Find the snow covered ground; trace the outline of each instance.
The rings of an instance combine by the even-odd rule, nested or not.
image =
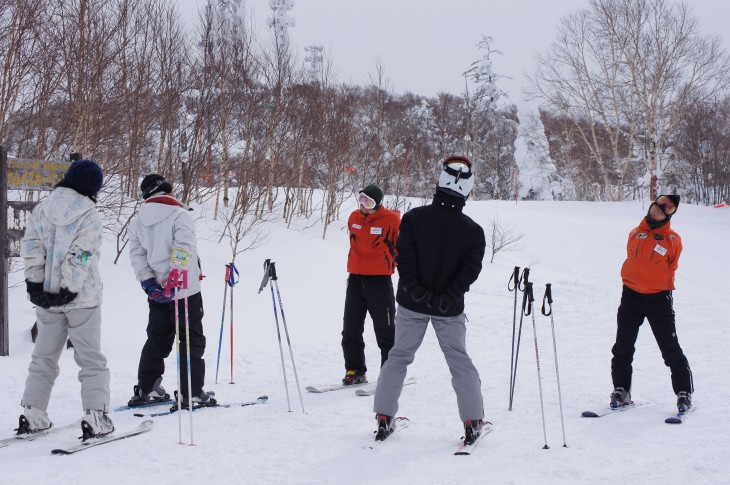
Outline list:
[[[76,442],[77,429],[0,449],[2,484],[37,483],[265,483],[460,483],[727,483],[730,475],[727,412],[730,396],[728,355],[730,302],[726,296],[730,210],[681,205],[672,223],[684,241],[674,296],[679,338],[694,372],[696,413],[682,425],[669,426],[663,422],[676,408],[667,370],[647,325],[640,332],[634,369],[633,396],[645,406],[601,419],[580,418],[581,411],[606,406],[611,388],[610,359],[621,287],[619,273],[628,232],[642,219],[647,207],[640,202],[613,203],[468,201],[466,212],[486,228],[494,216],[524,235],[519,250],[498,254],[492,265],[487,256],[481,277],[467,295],[468,349],[481,375],[487,418],[496,425],[471,458],[451,455],[463,434],[448,370],[431,329],[408,373],[419,381],[403,390],[399,414],[410,417],[410,427],[374,450],[369,449],[375,424],[371,397],[357,397],[351,389],[324,394],[304,393],[304,385],[337,383],[343,375],[340,336],[346,274],[347,240],[345,222],[354,201],[321,239],[322,227],[305,221],[272,224],[268,242],[236,259],[242,277],[235,289],[234,384],[230,384],[229,318],[226,314],[219,383],[214,384],[221,317],[224,267],[231,257],[226,242],[218,246],[209,207],[196,209],[200,252],[203,260],[207,374],[206,387],[215,391],[220,402],[246,401],[267,393],[269,404],[240,408],[205,410],[194,413],[195,447],[178,445],[178,417],[158,417],[151,433],[70,456],[52,456],[49,450]],[[145,336],[147,305],[125,255],[114,265],[114,241],[109,238],[104,255],[103,347],[112,373],[112,407],[126,403],[135,384],[138,358]],[[536,319],[549,450],[544,449],[531,318],[524,319],[513,412],[508,410],[513,295],[506,287],[514,266],[530,266],[538,307],[546,284],[553,283],[554,311],[567,444],[563,449],[550,321],[537,313]],[[11,357],[0,358],[0,410],[2,435],[11,435],[16,424],[32,345],[29,332],[35,312],[27,298],[18,262],[10,279]],[[291,367],[287,368],[292,412],[288,411],[269,288],[257,295],[265,258],[275,260],[306,413],[302,413]],[[64,351],[48,413],[58,426],[82,417],[76,366],[72,350]],[[369,321],[365,329],[370,381],[377,380],[378,351]],[[127,411],[111,415],[118,430],[129,429],[141,420]],[[171,393],[175,386],[175,353],[168,360],[164,384]],[[189,439],[187,414],[183,414],[183,437]]]

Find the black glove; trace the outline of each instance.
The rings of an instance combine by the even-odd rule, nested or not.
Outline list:
[[[61,288],[59,294],[45,292],[44,295],[47,303],[50,307],[66,305],[75,299],[78,294],[71,292],[66,288]]]
[[[433,292],[426,288],[419,285],[416,285],[408,290],[408,292],[413,300],[418,303],[427,304],[430,302],[433,297]]]
[[[434,301],[440,313],[444,314],[448,312],[455,303],[455,302],[449,295],[445,294],[439,294],[434,297]]]
[[[37,283],[26,280],[27,291],[29,295],[30,301],[35,305],[44,308],[49,308],[48,302],[46,300],[43,289],[43,283]]]

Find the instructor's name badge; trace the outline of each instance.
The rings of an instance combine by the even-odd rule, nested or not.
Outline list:
[[[658,253],[662,256],[665,256],[667,252],[667,249],[658,244],[657,244],[654,249],[654,251]]]

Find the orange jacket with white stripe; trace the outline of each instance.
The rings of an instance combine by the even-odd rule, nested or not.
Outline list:
[[[350,244],[347,266],[348,273],[363,275],[392,275],[395,270],[396,242],[399,233],[400,217],[399,212],[382,207],[372,214],[366,216],[359,210],[353,211],[348,220],[348,228]]]
[[[645,218],[629,235],[627,246],[627,257],[621,269],[621,274],[624,285],[637,292],[646,294],[675,289],[674,278],[682,248],[682,244],[680,236],[670,228],[670,221],[658,228],[652,230]]]

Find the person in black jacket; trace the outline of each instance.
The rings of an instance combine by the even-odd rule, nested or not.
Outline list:
[[[483,228],[461,212],[474,184],[471,161],[462,155],[444,159],[433,204],[412,209],[403,216],[397,245],[397,264],[399,279],[396,297],[397,304],[395,343],[380,373],[375,396],[374,409],[378,423],[377,439],[385,439],[392,429],[392,421],[398,410],[398,401],[407,371],[424,337],[429,321],[433,326],[451,373],[453,386],[456,393],[460,417],[465,427],[465,443],[473,442],[482,430],[484,413],[480,376],[466,351],[465,342],[466,330],[464,308],[464,295],[480,275],[486,244]]]

